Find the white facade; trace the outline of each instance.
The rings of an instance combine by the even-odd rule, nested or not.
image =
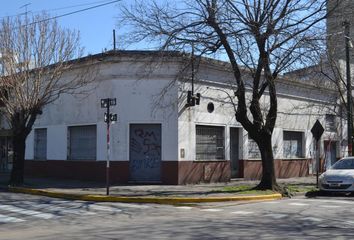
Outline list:
[[[110,158],[114,161],[127,161],[129,158],[129,143],[127,140],[129,136],[129,125],[136,123],[157,123],[162,125],[162,137],[164,146],[162,153],[162,158],[167,161],[177,159],[177,150],[173,146],[177,146],[177,111],[170,111],[169,116],[163,111],[151,112],[154,107],[154,97],[160,94],[163,88],[169,84],[173,76],[168,73],[160,72],[155,72],[152,80],[148,74],[139,76],[138,74],[144,70],[144,66],[137,62],[132,62],[140,59],[123,59],[127,62],[120,62],[116,63],[108,61],[103,61],[99,67],[99,72],[95,86],[88,87],[94,89],[86,96],[79,96],[63,95],[59,100],[45,108],[42,115],[38,118],[33,129],[46,127],[48,129],[47,136],[48,141],[47,154],[47,160],[66,160],[68,155],[67,139],[69,126],[93,125],[97,125],[97,161],[107,160],[106,139],[106,124],[104,121],[104,115],[105,109],[100,108],[100,100],[104,98],[117,98],[117,106],[112,106],[111,111],[118,114],[118,122],[111,125],[111,149]],[[27,140],[26,159],[33,159],[33,147],[34,135],[32,131]],[[173,87],[169,90],[166,102],[168,104],[177,98],[177,88]]]
[[[247,133],[235,118],[235,110],[232,101],[237,104],[232,88],[233,77],[226,64],[218,61],[202,59],[195,80],[195,93],[201,93],[200,105],[186,107],[187,91],[191,90],[190,71],[183,56],[176,53],[162,60],[156,57],[156,52],[133,52],[110,53],[94,56],[97,60],[98,74],[95,84],[86,88],[91,89],[90,94],[82,96],[63,95],[55,102],[45,107],[43,114],[39,116],[26,143],[26,161],[33,171],[40,165],[44,165],[49,171],[74,171],[70,176],[80,175],[79,171],[88,171],[87,175],[95,174],[107,158],[105,111],[100,105],[100,100],[106,98],[117,98],[117,105],[111,107],[111,112],[118,115],[118,122],[110,126],[110,160],[117,170],[117,181],[138,180],[143,175],[142,181],[149,180],[177,184],[193,182],[227,180],[231,177],[255,178],[259,176],[260,159]],[[305,175],[312,171],[311,161],[314,157],[313,139],[310,130],[317,119],[326,127],[326,114],[331,114],[331,109],[336,108],[336,92],[312,86],[303,82],[298,82],[283,77],[277,81],[278,107],[278,116],[272,139],[274,156],[279,166],[296,169],[291,173],[285,173],[279,170],[278,176],[283,177],[298,175]],[[70,131],[76,126],[92,126],[95,143],[89,142],[95,149],[93,159],[71,159]],[[341,138],[346,128],[340,118],[335,117],[335,128],[325,132],[321,140],[323,159],[326,151],[324,141],[333,142],[335,158],[342,157],[346,150]],[[219,134],[217,149],[218,159],[203,159],[197,152],[211,146],[199,142],[198,138],[204,141],[197,129],[201,131],[213,131]],[[143,134],[136,132],[140,126],[162,134],[154,139],[149,134],[139,142],[132,142],[133,129],[138,137]],[[134,177],[133,170],[144,168],[158,167],[154,178],[144,178],[148,171],[144,171]],[[136,150],[140,150],[144,157],[135,166],[132,161]],[[46,137],[40,139],[35,135],[36,129],[46,129]],[[289,152],[289,147],[296,147],[294,156],[285,156],[284,149]],[[46,159],[36,159],[36,152],[45,151]],[[152,158],[158,157],[160,162],[157,166]],[[214,111],[207,110],[211,102],[214,106]],[[267,107],[267,97],[263,97],[263,105]],[[83,138],[81,146],[88,140]],[[39,147],[45,140],[47,145]],[[283,140],[286,135],[290,140]],[[80,139],[76,140],[80,146]],[[150,161],[148,165],[143,162]]]

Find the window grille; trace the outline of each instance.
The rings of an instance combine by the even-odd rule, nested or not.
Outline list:
[[[34,132],[34,159],[45,160],[47,159],[47,129],[43,128],[44,129],[35,129]]]
[[[261,154],[257,144],[253,139],[249,137],[248,140],[248,158],[251,159],[259,159],[261,158]]]
[[[325,127],[326,131],[335,132],[336,130],[336,122],[335,115],[331,114],[326,114],[325,117]]]
[[[91,125],[87,126],[77,126],[69,127],[69,135],[68,133],[69,141],[69,149],[68,154],[69,152],[68,158],[72,160],[95,160],[96,158],[96,125]]]
[[[303,133],[302,132],[284,131],[283,134],[283,152],[284,158],[299,158],[303,157],[302,142],[303,137]]]
[[[224,135],[224,128],[215,126],[196,126],[196,160],[225,160],[225,148],[224,144],[225,140]]]

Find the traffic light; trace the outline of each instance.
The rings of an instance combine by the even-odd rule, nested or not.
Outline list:
[[[199,93],[197,93],[195,99],[195,101],[196,105],[200,105],[200,100],[201,94]]]
[[[200,104],[200,99],[201,95],[202,94],[198,93],[195,95],[192,94],[192,91],[188,91],[187,94],[187,107],[198,105]]]
[[[194,99],[192,93],[192,91],[188,91],[187,94],[187,105],[190,106],[194,106],[195,104]]]

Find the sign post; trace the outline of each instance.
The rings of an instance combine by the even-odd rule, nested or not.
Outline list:
[[[316,141],[316,185],[318,188],[319,184],[319,179],[320,161],[320,146],[319,141],[324,131],[324,129],[319,120],[316,120],[316,121],[311,130],[312,134]]]
[[[114,114],[110,113],[110,106],[115,106],[116,104],[116,98],[108,98],[104,99],[101,99],[101,108],[106,108],[106,112],[104,114],[104,121],[107,125],[107,139],[106,137],[107,143],[107,151],[106,170],[106,195],[109,195],[110,177],[109,175],[110,171],[110,122],[116,122],[117,120],[117,114]]]

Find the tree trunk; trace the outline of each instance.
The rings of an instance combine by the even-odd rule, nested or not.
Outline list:
[[[260,183],[258,184],[256,188],[259,189],[269,189],[278,191],[279,187],[276,181],[274,163],[274,158],[273,154],[271,138],[271,134],[270,134],[264,133],[266,134],[260,134],[260,138],[254,141],[256,141],[257,142],[259,149],[261,153],[262,165],[262,175]]]
[[[10,180],[10,185],[15,186],[23,185],[24,181],[24,171],[25,151],[25,143],[27,135],[25,133],[21,132],[14,135],[12,140],[13,144],[13,153],[14,151],[13,160],[13,165]]]

